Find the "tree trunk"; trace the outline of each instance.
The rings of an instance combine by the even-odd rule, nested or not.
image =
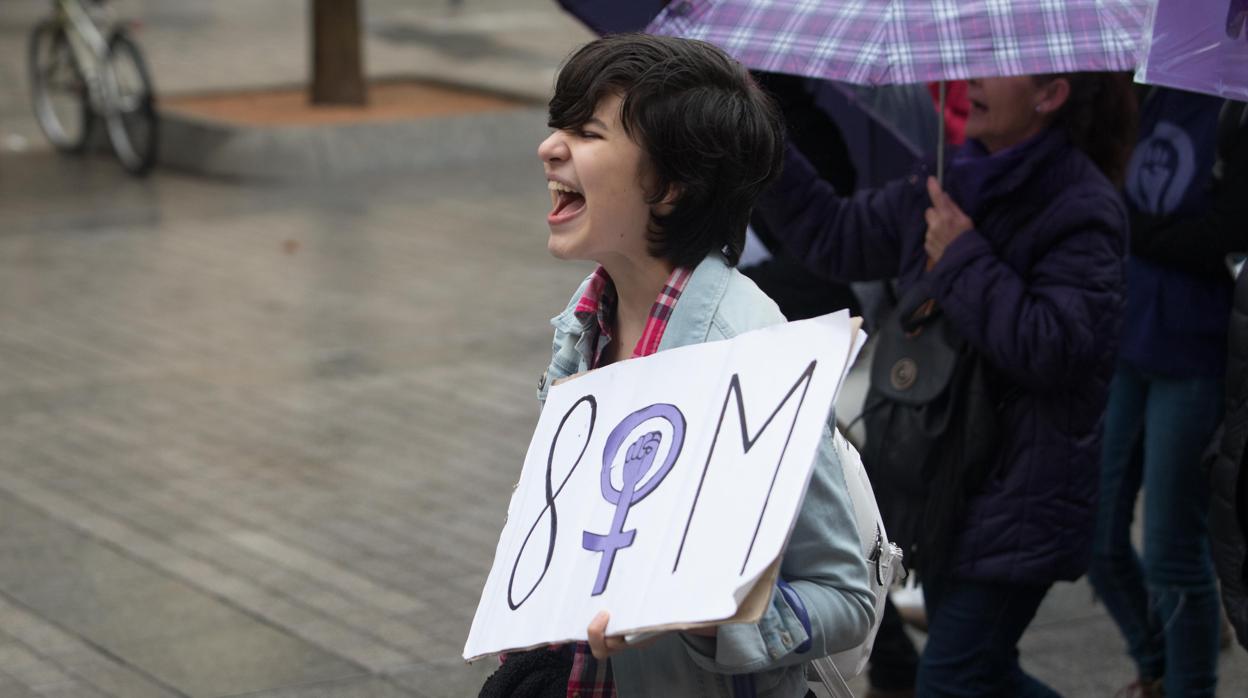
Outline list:
[[[312,104],[353,105],[363,106],[367,101],[367,89],[364,79],[361,40],[360,4],[358,0],[312,0],[313,68],[311,98]]]

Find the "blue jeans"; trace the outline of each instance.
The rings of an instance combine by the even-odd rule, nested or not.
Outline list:
[[[1207,534],[1209,499],[1208,477],[1201,466],[1201,457],[1221,416],[1223,395],[1220,381],[1212,378],[1174,379],[1148,374],[1121,362],[1112,381],[1105,425],[1098,516],[1090,580],[1125,638],[1141,679],[1164,677],[1164,693],[1173,696],[1213,696],[1216,688],[1220,614]],[[1136,501],[1141,485],[1145,488],[1143,561],[1132,546],[1130,532]]]
[[[922,580],[929,625],[928,639],[920,659],[916,695],[924,698],[937,696],[1023,698],[1054,698],[1057,693],[1023,671],[1019,663],[1017,643],[1034,616],[1050,585],[977,582],[931,577]]]

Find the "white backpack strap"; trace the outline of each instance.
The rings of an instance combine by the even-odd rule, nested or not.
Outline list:
[[[875,621],[863,643],[856,647],[811,662],[818,679],[809,681],[809,688],[820,698],[854,698],[846,680],[861,673],[866,666],[883,613],[884,604],[894,579],[904,578],[901,550],[888,540],[870,482],[857,451],[837,429],[834,434],[833,445],[842,467],[854,514],[864,557],[869,570],[869,584],[874,597]]]
[[[818,698],[856,698],[846,680],[841,674],[835,663],[826,657],[811,661],[818,680],[808,680],[810,691]]]

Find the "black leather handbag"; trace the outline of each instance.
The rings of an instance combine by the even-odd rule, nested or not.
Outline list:
[[[997,403],[993,396],[991,367],[958,332],[921,283],[914,285],[885,319],[878,332],[863,415],[866,440],[863,457],[877,494],[886,531],[905,553],[910,568],[926,574],[940,570],[945,563],[969,494],[980,488],[997,453]]]

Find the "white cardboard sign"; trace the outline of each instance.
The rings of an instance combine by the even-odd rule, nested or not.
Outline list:
[[[859,321],[841,313],[765,328],[724,341],[678,348],[593,371],[551,388],[531,442],[464,651],[465,658],[562,641],[585,640],[588,623],[600,609],[611,612],[608,634],[629,634],[722,621],[736,616],[756,582],[773,572],[800,508],[821,434],[842,381],[865,337],[858,331]]]

